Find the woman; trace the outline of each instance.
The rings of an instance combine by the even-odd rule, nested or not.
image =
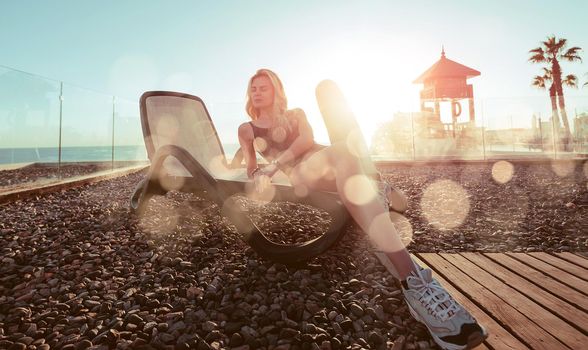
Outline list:
[[[387,206],[382,204],[387,200],[377,190],[373,177],[374,171],[367,162],[363,162],[344,140],[327,147],[318,145],[314,141],[313,132],[302,109],[288,110],[286,96],[281,81],[275,73],[266,69],[260,69],[251,78],[248,85],[246,111],[252,120],[239,126],[238,134],[249,177],[255,181],[257,188],[262,189],[278,170],[284,171],[295,188],[324,191],[337,191],[352,217],[378,248],[384,251],[398,273],[405,299],[413,316],[427,326],[437,344],[446,349],[467,349],[477,346],[487,337],[487,333],[465,309],[451,297],[436,280],[432,278],[431,270],[420,267],[411,259],[390,219]],[[361,184],[371,184],[362,189],[362,199],[355,198],[358,191],[345,191],[350,181]],[[261,169],[257,166],[256,150],[271,164]]]

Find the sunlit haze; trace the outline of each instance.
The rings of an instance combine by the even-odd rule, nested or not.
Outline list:
[[[541,73],[540,65],[527,63],[529,50],[536,47],[549,35],[566,38],[571,46],[582,46],[583,63],[563,64],[564,72],[578,75],[581,86],[588,78],[588,27],[586,23],[587,1],[487,1],[483,2],[451,1],[168,1],[4,1],[0,13],[1,65],[32,73],[136,101],[143,91],[161,89],[187,92],[202,97],[209,108],[224,141],[235,138],[237,126],[247,119],[244,109],[244,97],[248,79],[259,67],[269,68],[280,74],[291,106],[305,109],[319,141],[328,141],[315,101],[314,90],[319,81],[328,78],[338,82],[349,99],[368,141],[378,124],[390,120],[396,112],[415,112],[419,110],[419,91],[422,87],[411,82],[438,60],[443,45],[448,58],[480,71],[482,75],[468,80],[473,86],[478,110],[490,113],[481,103],[496,98],[546,97],[546,92],[531,88],[532,77]],[[511,106],[508,112],[497,111],[497,127],[529,127],[533,107],[522,98],[505,104]],[[566,93],[572,104],[574,97],[588,96],[588,87],[582,89],[568,89]],[[507,118],[511,113],[520,113],[524,118]]]

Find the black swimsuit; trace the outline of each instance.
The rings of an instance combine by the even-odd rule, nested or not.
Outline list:
[[[271,128],[263,128],[256,126],[253,122],[249,122],[253,131],[254,139],[262,139],[261,143],[265,143],[263,149],[259,149],[260,147],[256,147],[256,151],[260,153],[266,160],[272,160],[276,158],[284,151],[289,148],[299,135],[298,124],[297,120],[294,120],[291,124],[291,130],[286,132],[286,136],[283,141],[275,140],[270,133]],[[287,172],[302,161],[304,154],[285,164],[280,164],[280,168]],[[259,141],[254,142],[259,145]],[[315,148],[316,145],[311,149]]]

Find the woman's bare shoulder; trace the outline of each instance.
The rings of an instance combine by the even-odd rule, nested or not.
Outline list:
[[[286,116],[289,118],[297,119],[306,117],[304,110],[300,108],[294,108],[286,111]]]
[[[238,135],[243,138],[253,138],[253,130],[250,123],[248,122],[243,122],[238,128]]]

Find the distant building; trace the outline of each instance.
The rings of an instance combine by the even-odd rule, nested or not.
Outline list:
[[[576,116],[574,120],[574,137],[577,143],[588,143],[588,113],[583,113]]]

